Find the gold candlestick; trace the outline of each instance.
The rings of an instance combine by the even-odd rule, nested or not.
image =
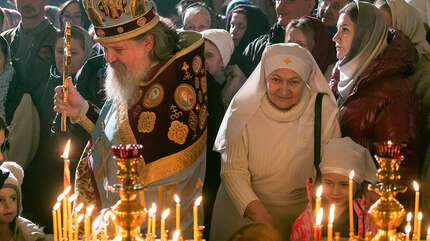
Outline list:
[[[161,241],[167,241],[166,225],[165,223],[166,219],[170,213],[170,209],[166,209],[162,214],[161,223],[161,232],[160,230]]]
[[[176,229],[179,230],[180,230],[180,199],[178,195],[176,194],[175,193],[174,197],[176,204]]]
[[[58,239],[58,234],[57,219],[57,212],[61,204],[62,203],[57,202],[54,206],[52,211],[53,223],[53,235],[54,241],[62,241]]]
[[[419,205],[419,195],[420,197],[419,187],[418,183],[415,181],[413,181],[413,185],[415,192],[415,200],[414,217],[414,232],[413,236],[415,237],[416,236],[417,228],[418,219]]]
[[[349,178],[349,224],[350,228],[349,234],[350,238],[353,238],[355,233],[354,230],[354,225],[353,216],[354,218],[353,209],[353,185],[354,171],[353,169],[350,173]]]
[[[334,219],[335,205],[333,204],[331,204],[330,209],[329,219],[327,233],[327,241],[333,241],[333,225]]]
[[[69,75],[70,75],[71,55],[71,27],[70,22],[66,21],[65,25],[64,38],[64,43],[63,64],[63,100],[66,104],[68,101],[68,84],[66,80]],[[68,114],[64,113],[61,116],[61,132],[66,132],[67,128],[67,115]]]

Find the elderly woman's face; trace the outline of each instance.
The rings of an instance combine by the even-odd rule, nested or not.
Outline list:
[[[191,14],[186,16],[184,20],[184,30],[191,30],[199,32],[206,30],[210,28],[210,21],[211,21],[209,16],[205,14],[199,13],[197,13],[193,15]]]
[[[344,58],[348,53],[350,50],[355,31],[355,24],[354,24],[349,16],[343,13],[339,16],[338,24],[337,22],[337,27],[338,31],[337,32],[333,38],[333,40],[336,44],[336,46],[337,58],[340,60]]]
[[[233,13],[231,19],[230,26],[230,30],[229,30],[233,40],[235,46],[238,46],[247,29],[247,19],[245,15],[246,14],[238,13]]]
[[[300,100],[304,90],[305,84],[301,77],[294,71],[290,69],[286,68],[281,68],[272,72],[266,79],[267,93],[269,99],[273,105],[282,110],[287,110],[291,108],[297,104]]]
[[[84,63],[85,59],[85,52],[82,46],[82,41],[79,39],[75,38],[71,38],[71,55],[70,74],[74,74],[81,68]],[[63,70],[63,59],[64,53],[63,55],[64,47],[64,38],[59,38],[57,41],[56,45],[55,54],[55,58],[57,70],[62,74]]]

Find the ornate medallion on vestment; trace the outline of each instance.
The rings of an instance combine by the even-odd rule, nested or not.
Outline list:
[[[204,94],[205,93],[207,92],[207,83],[206,76],[202,76],[200,79],[201,83],[200,81],[201,88]]]
[[[162,101],[164,97],[164,92],[163,87],[159,84],[155,84],[149,88],[146,92],[145,94],[143,103],[144,107],[149,108],[153,108],[159,105]]]
[[[188,80],[192,78],[192,76],[190,72],[189,71],[189,64],[188,66],[187,62],[183,62],[183,64],[181,70],[185,72],[183,76],[183,80]]]
[[[169,128],[168,136],[169,140],[181,145],[185,143],[188,133],[189,129],[188,126],[179,121],[176,120],[172,122]]]
[[[153,131],[155,125],[156,117],[155,113],[153,112],[142,112],[139,117],[138,124],[138,131],[142,133],[149,133]]]
[[[174,94],[174,98],[175,102],[180,109],[184,111],[188,111],[193,109],[196,103],[196,95],[195,90],[191,85],[183,83],[179,85],[176,89]]]
[[[175,105],[171,105],[170,110],[170,119],[173,120],[178,119],[183,116],[183,112],[179,110],[178,109]]]
[[[199,116],[199,127],[202,131],[206,126],[206,125],[208,114],[207,106],[203,104],[200,109]]]

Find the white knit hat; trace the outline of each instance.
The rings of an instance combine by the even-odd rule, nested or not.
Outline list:
[[[223,66],[226,67],[229,62],[234,50],[234,43],[230,33],[223,29],[209,29],[201,32],[202,36],[203,34],[204,39],[211,41],[218,49],[220,53],[223,62]]]
[[[18,200],[17,199],[19,213],[21,213],[22,209],[22,196],[21,187],[23,180],[24,176],[24,172],[21,166],[14,162],[6,161],[0,165],[0,168],[3,173],[9,172],[9,175],[2,186],[0,188],[9,187],[13,188],[17,192],[17,196]]]
[[[378,180],[376,176],[377,170],[374,162],[368,150],[355,142],[349,137],[345,137],[343,138],[332,138],[329,142],[323,149],[322,156],[322,160],[320,164],[320,169],[322,174],[327,173],[333,173],[348,176],[353,169],[354,171],[354,176],[353,180],[359,183],[366,181],[371,183],[375,183]]]

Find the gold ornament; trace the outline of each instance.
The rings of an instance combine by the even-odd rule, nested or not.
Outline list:
[[[170,140],[178,144],[184,144],[187,138],[188,133],[189,129],[188,126],[179,121],[176,120],[172,122],[169,128],[168,136],[169,140]]]
[[[138,131],[142,133],[149,133],[153,131],[155,125],[156,117],[155,113],[153,112],[142,112],[139,117],[138,124]]]

